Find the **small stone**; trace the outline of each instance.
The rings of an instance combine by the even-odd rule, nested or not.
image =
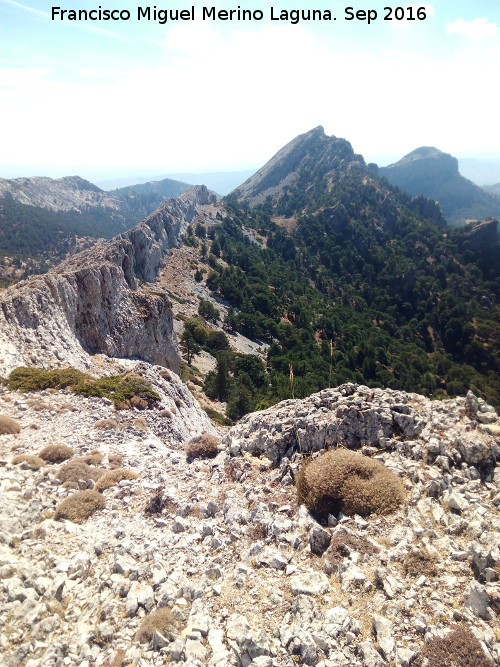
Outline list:
[[[328,548],[331,542],[331,534],[320,526],[315,524],[310,531],[309,536],[309,541],[310,549],[312,553],[318,556],[322,556],[323,554]]]
[[[294,576],[291,580],[291,588],[293,593],[298,594],[302,593],[308,595],[321,595],[328,592],[330,589],[330,584],[327,577],[324,573],[309,572],[305,574]]]
[[[489,596],[487,590],[478,581],[472,581],[467,587],[464,592],[464,607],[469,610],[475,615],[485,620],[489,620],[492,616],[492,612],[489,606]]]
[[[182,516],[176,516],[173,521],[172,525],[172,529],[174,533],[178,533],[185,532],[187,529],[187,523]]]

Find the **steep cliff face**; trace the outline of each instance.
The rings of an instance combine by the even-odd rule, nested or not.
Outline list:
[[[172,322],[172,313],[168,297],[160,291],[151,291],[151,287],[140,282],[155,280],[165,255],[175,246],[191,221],[203,206],[216,201],[204,186],[197,186],[177,200],[169,200],[162,208],[131,230],[107,242],[103,241],[68,260],[46,275],[34,277],[8,289],[0,296],[0,375],[21,364],[51,366],[70,365],[81,369],[91,366],[89,354],[101,353],[115,357],[136,357],[154,363],[168,366],[178,372],[180,363]]]

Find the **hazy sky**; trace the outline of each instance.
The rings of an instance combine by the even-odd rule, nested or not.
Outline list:
[[[102,9],[129,9],[130,21],[51,21],[51,4],[45,0],[0,0],[0,113],[1,123],[0,176],[79,174],[93,180],[132,173],[146,175],[185,171],[213,171],[241,169],[259,166],[296,135],[321,124],[327,133],[346,138],[369,161],[397,158],[420,145],[432,145],[458,156],[500,156],[499,108],[500,30],[500,0],[438,0],[426,5],[426,21],[383,21],[383,6],[399,6],[397,2],[373,0],[352,6],[379,10],[377,21],[344,21],[344,8],[351,5],[333,0],[241,0],[241,9],[262,9],[263,21],[201,21],[202,3],[195,2],[196,22],[137,21],[137,7],[154,7],[140,0],[101,0]],[[278,16],[281,9],[330,9],[337,21],[302,21],[297,24],[270,20],[271,6]],[[100,3],[92,0],[52,0],[63,9],[97,9]],[[187,1],[172,0],[167,4],[157,0],[157,8],[191,8]],[[222,0],[214,5],[218,10],[238,8],[236,1]]]

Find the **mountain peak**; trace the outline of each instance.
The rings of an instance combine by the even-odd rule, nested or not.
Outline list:
[[[288,192],[299,186],[306,190],[324,185],[325,180],[334,172],[346,169],[354,164],[360,167],[366,167],[363,158],[355,154],[350,143],[344,139],[326,135],[322,125],[296,137],[281,149],[259,170],[231,193],[238,199],[252,206],[262,204],[269,196],[276,202]]]
[[[411,151],[397,162],[379,169],[379,175],[385,177],[390,183],[399,187],[414,195],[423,195],[439,202],[448,221],[454,224],[464,224],[468,218],[482,218],[493,215],[497,217],[500,213],[500,206],[496,198],[484,191],[459,173],[458,160],[454,157],[434,147],[424,146]]]

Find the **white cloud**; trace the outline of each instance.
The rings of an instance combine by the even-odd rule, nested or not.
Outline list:
[[[211,24],[177,24],[166,31],[163,48],[152,61],[105,61],[101,66],[78,66],[79,77],[71,80],[39,68],[0,69],[0,104],[4,126],[20,129],[3,137],[2,160],[11,166],[27,158],[19,152],[19,131],[30,150],[29,159],[47,165],[77,164],[79,170],[100,165],[136,173],[144,168],[149,173],[230,169],[262,163],[294,136],[322,123],[326,132],[351,140],[356,151],[364,154],[393,153],[402,155],[419,145],[435,145],[448,152],[490,148],[500,99],[491,82],[482,46],[471,53],[464,51],[441,60],[407,40],[394,39],[381,47],[357,45],[355,50],[322,38],[301,25],[262,26],[225,32]],[[494,43],[488,42],[488,63],[499,57]],[[490,91],[489,104],[478,107],[477,100],[483,98],[485,89]]]
[[[6,87],[6,89],[15,88],[21,89],[29,87],[32,88],[43,83],[43,82],[50,72],[48,69],[35,67],[22,68],[16,67],[0,67],[0,88]]]
[[[471,41],[479,40],[490,37],[498,33],[498,28],[496,23],[489,23],[487,18],[477,18],[471,21],[466,21],[460,18],[458,18],[455,22],[446,24],[445,28],[447,34],[456,34],[464,36]]]

